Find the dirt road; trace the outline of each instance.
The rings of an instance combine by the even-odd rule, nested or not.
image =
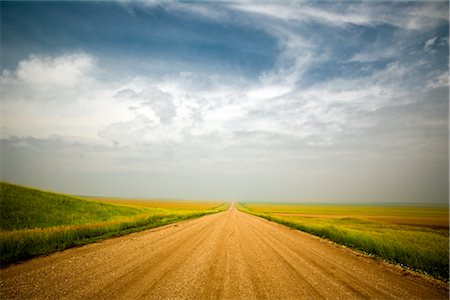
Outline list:
[[[261,298],[284,299],[342,298],[346,299],[359,298],[448,299],[448,287],[376,261],[318,238],[238,211],[232,206],[225,212],[122,237],[53,254],[1,270],[1,299],[16,298],[28,298],[75,299],[79,298],[102,299],[170,298],[215,299],[221,298],[244,299]]]

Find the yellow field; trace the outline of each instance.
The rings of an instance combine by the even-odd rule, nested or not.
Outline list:
[[[206,201],[184,200],[169,200],[151,199],[147,200],[143,199],[111,198],[105,197],[92,197],[87,199],[103,202],[120,205],[142,207],[159,209],[180,211],[181,210],[193,211],[200,210],[208,210],[216,208],[225,205],[224,201]]]
[[[267,213],[278,216],[310,218],[331,219],[358,218],[357,219],[379,222],[394,224],[447,229],[449,228],[449,213],[448,206],[427,206],[421,205],[384,206],[366,205],[329,205],[285,204],[257,203],[246,203],[246,207],[256,212]]]

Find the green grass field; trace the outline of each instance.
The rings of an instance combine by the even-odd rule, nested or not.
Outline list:
[[[288,204],[242,203],[237,206],[241,210],[296,229],[322,237],[352,248],[430,275],[445,281],[449,281],[449,213],[448,206],[416,206],[412,205],[384,206],[344,205],[310,205]]]
[[[117,236],[221,211],[227,208],[228,204],[219,202],[169,201],[134,201],[125,199],[121,200],[116,199],[110,200],[104,198],[100,201],[49,192],[0,182],[0,255],[2,267],[12,263],[75,246],[81,245],[110,237]]]

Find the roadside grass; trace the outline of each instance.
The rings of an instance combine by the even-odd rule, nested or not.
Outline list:
[[[432,276],[445,281],[449,281],[449,227],[436,229],[425,226],[409,226],[383,222],[378,222],[366,219],[370,212],[368,208],[362,208],[365,214],[360,214],[359,205],[353,213],[353,206],[340,206],[336,213],[345,215],[340,218],[333,215],[333,206],[311,206],[309,210],[304,208],[303,212],[313,211],[312,217],[307,217],[300,215],[299,206],[292,205],[290,211],[293,215],[289,215],[289,209],[287,204],[281,209],[283,216],[275,205],[242,203],[237,206],[242,211],[321,237],[374,256]],[[405,216],[405,212],[411,211],[414,216],[420,217],[420,207],[373,207],[374,213],[379,215],[379,211],[384,211],[391,216]],[[440,216],[446,215],[448,220],[448,207],[434,207],[432,213]],[[427,215],[427,208],[424,208],[424,214]],[[325,210],[329,216],[324,214]]]
[[[0,251],[1,267],[37,256],[68,248],[93,242],[115,236],[123,235],[217,212],[224,210],[228,207],[228,203],[219,203],[211,204],[204,209],[184,207],[183,209],[173,209],[157,207],[133,205],[121,205],[89,200],[83,198],[38,190],[0,182]]]

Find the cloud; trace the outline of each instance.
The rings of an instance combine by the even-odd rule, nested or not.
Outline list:
[[[129,103],[121,103],[112,98],[119,83],[102,81],[98,66],[94,57],[86,53],[69,53],[53,57],[32,55],[28,58],[21,61],[15,70],[5,70],[0,77],[0,83],[3,118],[2,122],[9,129],[1,132],[2,136],[21,135],[31,135],[37,137],[44,137],[55,134],[95,138],[99,126],[114,119],[125,118],[132,115],[126,109]]]
[[[437,40],[437,36],[433,37],[425,41],[423,50],[426,52],[430,52],[432,49],[432,48]]]
[[[116,92],[116,93],[114,96],[114,98],[120,99],[124,99],[135,98],[138,94],[132,89],[128,88],[124,88]]]
[[[237,49],[268,35],[275,50],[258,49],[273,62],[253,73],[245,74],[215,67],[213,72],[182,57],[184,43],[180,44],[179,52],[170,52],[164,43],[158,45],[171,59],[164,60],[164,68],[153,68],[158,55],[146,52],[149,58],[145,61],[130,47],[125,68],[119,70],[97,52],[71,52],[60,55],[32,55],[20,61],[14,69],[3,72],[0,78],[2,113],[0,139],[4,161],[8,161],[6,173],[32,181],[41,167],[49,183],[58,165],[68,180],[73,173],[82,178],[101,177],[100,184],[106,187],[110,181],[132,186],[139,181],[141,195],[176,197],[217,197],[217,191],[234,198],[263,197],[278,200],[331,199],[372,195],[379,199],[424,199],[428,195],[436,195],[437,199],[445,199],[445,177],[439,177],[439,193],[431,191],[432,184],[415,184],[426,178],[437,178],[448,166],[448,113],[448,61],[438,55],[449,46],[444,34],[435,28],[447,20],[441,13],[443,3],[394,3],[387,5],[372,3],[288,3],[284,5],[248,3],[238,4],[225,2],[219,4],[181,3],[148,5],[144,13],[164,12],[165,29],[175,28],[173,14],[182,17],[184,27],[203,28],[208,25],[219,30],[216,37],[197,29],[194,35],[183,38],[196,46],[217,49],[217,66],[228,64],[221,57],[224,45]],[[235,38],[227,40],[229,27],[244,32]],[[355,184],[365,187],[359,195],[351,192]],[[233,51],[237,62],[245,64],[245,57]],[[423,51],[434,49],[441,52],[431,56]],[[140,4],[128,3],[134,10],[143,9]],[[405,188],[397,189],[391,184],[396,180]],[[209,65],[198,55],[198,62]],[[213,12],[218,5],[225,10]],[[167,40],[176,40],[177,32]],[[144,65],[145,72],[135,70]]]
[[[226,5],[222,5],[218,2],[215,6],[212,2],[207,5],[202,4],[192,3],[174,2],[167,6],[167,9],[172,12],[179,14],[191,14],[198,18],[199,17],[208,19],[210,21],[214,22],[229,23],[233,22],[233,19],[229,12],[226,9]]]
[[[176,108],[173,102],[173,98],[171,94],[162,91],[158,89],[153,87],[149,87],[144,90],[139,94],[133,97],[138,98],[143,100],[142,105],[146,106],[150,106],[155,113],[159,117],[161,124],[170,124],[175,116],[176,114]]]
[[[54,58],[50,57],[40,57],[32,54],[29,59],[20,62],[16,71],[17,78],[25,83],[35,87],[36,88],[42,88],[47,86],[72,87],[84,83],[90,76],[94,70],[94,64],[95,65],[93,57],[84,53],[77,53],[59,56]]]
[[[102,71],[95,63],[96,59],[88,55],[64,55],[60,57],[48,58],[33,57],[20,63],[17,69],[2,76],[7,82],[4,86],[7,96],[4,100],[10,103],[4,107],[9,116],[5,118],[4,125],[9,128],[2,134],[31,134],[42,137],[54,134],[99,138],[104,142],[139,147],[150,143],[167,142],[183,143],[184,140],[211,134],[220,136],[223,147],[235,143],[234,132],[266,132],[295,139],[303,146],[331,146],[337,143],[341,136],[349,132],[359,133],[374,125],[364,120],[364,113],[376,111],[386,107],[401,106],[418,100],[414,95],[414,91],[423,88],[429,89],[445,85],[445,72],[432,76],[420,86],[410,80],[420,81],[419,64],[395,62],[369,75],[349,79],[341,77],[304,86],[298,84],[312,66],[325,62],[327,58],[295,58],[295,48],[313,54],[319,46],[305,41],[290,30],[281,31],[280,41],[285,47],[280,55],[279,62],[271,72],[265,72],[258,79],[245,83],[232,81],[225,83],[223,78],[214,79],[209,86],[199,86],[196,82],[202,82],[205,75],[181,74],[158,79],[151,77],[132,77],[119,81],[105,81],[90,70]],[[58,85],[49,85],[47,90],[33,91],[35,84],[18,75],[24,67],[33,65],[34,73],[56,70],[62,77],[74,79],[70,87]],[[49,95],[60,95],[55,100],[58,104],[46,103],[41,97]],[[18,109],[26,102],[30,110]],[[12,101],[21,93],[22,102]],[[82,80],[77,77],[82,70],[85,74]],[[286,64],[289,59],[294,59],[294,65]],[[85,89],[85,82],[89,82],[89,89]],[[348,122],[348,118],[354,118],[353,124]]]
[[[354,54],[347,62],[369,63],[380,62],[392,61],[399,58],[402,54],[402,49],[409,42],[402,37],[398,36],[395,41],[384,42],[378,41],[371,45],[369,50],[365,49]]]
[[[31,55],[26,59],[20,61],[15,71],[4,70],[0,77],[0,83],[2,90],[2,100],[7,102],[28,101],[40,101],[67,102],[67,100],[80,99],[88,97],[99,90],[100,84],[96,77],[98,76],[95,58],[91,55],[82,52],[80,53],[69,53],[54,57],[46,56]]]
[[[176,114],[176,107],[174,103],[174,98],[172,94],[165,92],[154,86],[148,86],[145,82],[145,88],[138,92],[130,88],[125,88],[118,91],[114,96],[114,98],[124,101],[125,100],[132,101],[133,105],[129,107],[130,110],[138,112],[143,112],[147,107],[151,109],[153,113],[159,120],[161,124],[167,125],[171,124]]]
[[[279,5],[264,3],[248,3],[232,4],[231,6],[236,9],[244,12],[257,14],[285,21],[292,21],[304,23],[313,22],[318,22],[332,26],[360,25],[365,26],[374,26],[386,24],[411,30],[425,30],[439,25],[448,20],[448,14],[446,13],[445,4],[441,3],[415,3],[411,5],[406,5],[402,3],[394,4],[388,6],[380,3],[374,3],[366,2],[349,4],[345,3],[339,5],[324,2],[320,3],[307,3],[289,2],[285,5]]]
[[[450,86],[449,85],[449,72],[447,71],[448,72],[443,72],[441,73],[437,72],[433,72],[435,73],[433,78],[427,81],[427,85],[426,83],[427,88],[432,89],[446,87]]]
[[[147,116],[143,115],[137,115],[134,119],[129,121],[123,122],[118,122],[110,124],[105,128],[100,130],[98,133],[98,136],[104,139],[108,140],[112,142],[116,145],[122,144],[135,145],[139,145],[143,143],[148,142],[148,132],[156,127],[151,120]]]

